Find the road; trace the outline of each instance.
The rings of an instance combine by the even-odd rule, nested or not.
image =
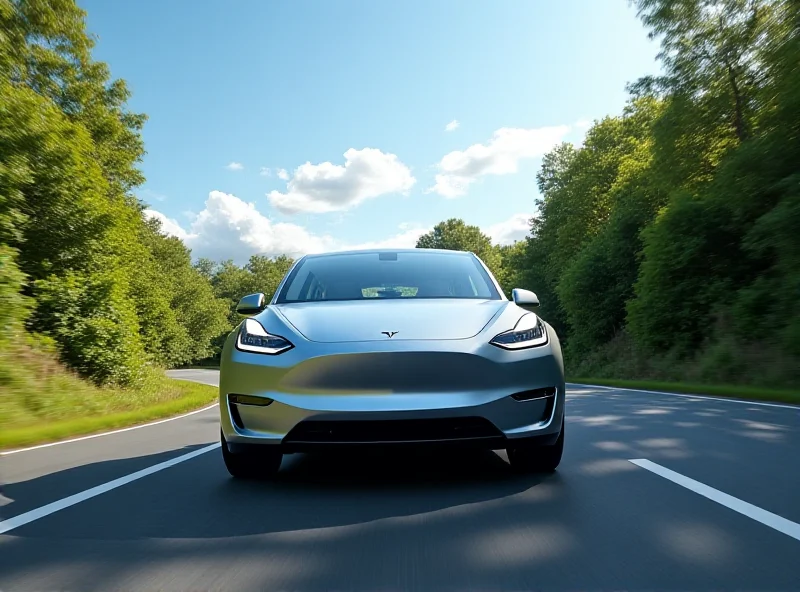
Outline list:
[[[571,385],[568,392],[565,456],[557,474],[543,477],[514,477],[501,453],[449,453],[379,456],[362,453],[339,457],[287,455],[275,483],[236,482],[228,477],[219,454],[217,408],[149,426],[0,456],[0,473],[5,495],[0,499],[0,590],[468,590],[717,590],[721,589],[800,590],[800,408]],[[178,371],[179,377],[216,384],[216,371]]]

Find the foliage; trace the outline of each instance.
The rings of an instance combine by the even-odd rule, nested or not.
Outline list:
[[[497,249],[493,246],[489,237],[481,232],[480,228],[466,224],[463,220],[452,218],[438,224],[429,232],[419,237],[416,248],[441,249],[463,251],[468,251],[473,253],[477,256],[496,274],[500,269],[501,257]]]
[[[637,0],[639,15],[661,45],[662,76],[641,79],[630,87],[631,98],[622,115],[594,122],[581,147],[560,144],[544,157],[537,179],[541,196],[527,241],[499,248],[502,266],[494,269],[507,291],[514,285],[534,290],[542,300],[541,314],[559,331],[566,346],[569,368],[584,376],[781,385],[800,384],[800,313],[800,69],[800,4],[779,0]],[[445,245],[440,235],[448,222],[425,240]],[[473,248],[453,239],[454,248]]]
[[[16,264],[16,252],[5,245],[0,245],[0,348],[18,333],[28,312],[28,301],[21,293],[25,277]]]
[[[211,340],[227,328],[225,304],[216,299],[207,280],[192,267],[189,252],[179,241],[162,236],[157,227],[144,221],[141,205],[129,192],[144,180],[137,166],[144,152],[140,131],[146,117],[126,110],[129,94],[123,81],[111,80],[106,64],[92,60],[93,39],[85,32],[85,13],[71,0],[1,0],[0,9],[0,217],[2,325],[5,329],[25,319],[29,330],[55,338],[62,361],[99,384],[136,385],[144,379],[148,365],[171,366],[207,356],[211,351]]]
[[[589,359],[606,360],[589,371],[635,377],[678,378],[691,373],[697,380],[798,384],[800,377],[788,369],[797,366],[800,352],[800,265],[798,167],[800,160],[800,30],[799,9],[796,3],[764,0],[638,0],[640,16],[662,43],[663,77],[644,79],[632,86],[632,108],[641,109],[643,100],[659,103],[643,133],[632,133],[638,142],[627,181],[621,166],[615,186],[626,191],[609,190],[611,212],[595,238],[583,243],[573,262],[556,266],[554,273],[559,301],[569,321],[567,347],[579,369]],[[569,180],[559,194],[542,192],[565,207],[576,199],[597,204],[596,194],[581,188],[574,165],[561,175]],[[542,225],[553,223],[559,231],[568,227],[545,210]],[[621,339],[635,354],[623,354],[613,345]],[[637,368],[619,366],[622,359],[639,359]],[[651,359],[670,360],[659,366],[644,362]],[[573,158],[576,163],[585,149],[581,148]],[[593,288],[597,298],[587,298]]]
[[[11,349],[0,349],[0,448],[24,446],[141,423],[191,410],[210,403],[219,395],[215,387],[178,380],[167,379],[160,371],[147,371],[136,388],[99,387],[64,369],[54,354],[51,342],[40,336],[32,336]]]
[[[38,323],[32,323],[32,327],[54,337],[59,344],[62,358],[68,365],[84,375],[90,376],[100,383],[129,385],[138,382],[142,377],[146,359],[141,341],[131,337],[137,335],[137,318],[135,308],[126,295],[117,271],[87,275],[71,272],[62,276],[53,275],[36,282],[37,307],[36,312]]]

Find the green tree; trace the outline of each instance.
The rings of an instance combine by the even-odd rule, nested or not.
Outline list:
[[[720,0],[704,2],[644,0],[638,2],[644,21],[653,28],[653,34],[662,36],[662,59],[667,74],[654,82],[666,96],[667,110],[655,133],[656,168],[671,197],[666,209],[647,231],[641,273],[636,285],[636,299],[629,304],[630,329],[640,342],[668,349],[676,344],[696,348],[704,341],[717,339],[713,332],[728,314],[739,293],[749,303],[765,287],[766,277],[777,275],[766,252],[777,253],[762,240],[770,211],[787,195],[779,189],[797,168],[789,163],[796,160],[796,118],[783,108],[797,87],[796,68],[798,55],[789,2]],[[746,307],[739,305],[740,318]],[[776,244],[775,236],[766,242]],[[743,315],[752,320],[753,313]]]
[[[499,251],[493,246],[490,238],[481,231],[479,227],[466,224],[463,220],[451,218],[436,225],[433,230],[419,237],[415,248],[441,249],[472,252],[482,260],[496,276],[501,274],[501,257]]]
[[[610,213],[607,220],[593,236],[587,240],[577,254],[559,275],[556,289],[570,327],[570,345],[574,353],[589,351],[608,341],[624,329],[626,317],[626,303],[633,295],[633,286],[639,271],[639,256],[642,246],[640,235],[642,229],[652,222],[659,208],[664,205],[666,197],[652,175],[652,127],[662,112],[662,104],[658,101],[648,98],[633,101],[627,107],[620,121],[624,139],[617,154],[616,175],[606,194],[596,200],[605,204]],[[583,159],[576,159],[575,164],[581,163]]]
[[[142,227],[141,242],[147,251],[139,262],[140,273],[136,276],[137,290],[135,300],[138,306],[146,347],[158,362],[169,367],[209,357],[213,353],[211,341],[228,328],[227,316],[228,308],[226,301],[217,298],[208,279],[192,265],[190,252],[179,239],[163,235],[160,231],[160,222],[150,219]]]

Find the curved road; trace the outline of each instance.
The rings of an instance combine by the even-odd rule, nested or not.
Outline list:
[[[513,477],[502,453],[375,456],[363,453],[335,458],[299,455],[287,456],[275,483],[236,482],[228,477],[219,455],[216,407],[158,424],[0,455],[0,591],[17,590],[538,590],[545,589],[798,590],[800,579],[800,408],[794,407],[571,385],[568,392],[566,453],[558,473],[544,477]],[[175,371],[173,376],[217,384],[216,371]]]

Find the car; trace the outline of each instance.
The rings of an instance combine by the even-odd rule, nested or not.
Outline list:
[[[376,249],[308,255],[299,258],[284,276],[269,304],[262,293],[243,296],[236,308],[245,318],[227,338],[221,353],[219,399],[222,456],[229,473],[236,478],[269,478],[278,473],[284,454],[352,450],[361,447],[440,446],[506,450],[511,468],[523,472],[554,472],[561,461],[564,444],[565,381],[562,351],[556,331],[535,312],[540,303],[534,292],[514,288],[510,301],[487,266],[474,253],[436,249]]]

